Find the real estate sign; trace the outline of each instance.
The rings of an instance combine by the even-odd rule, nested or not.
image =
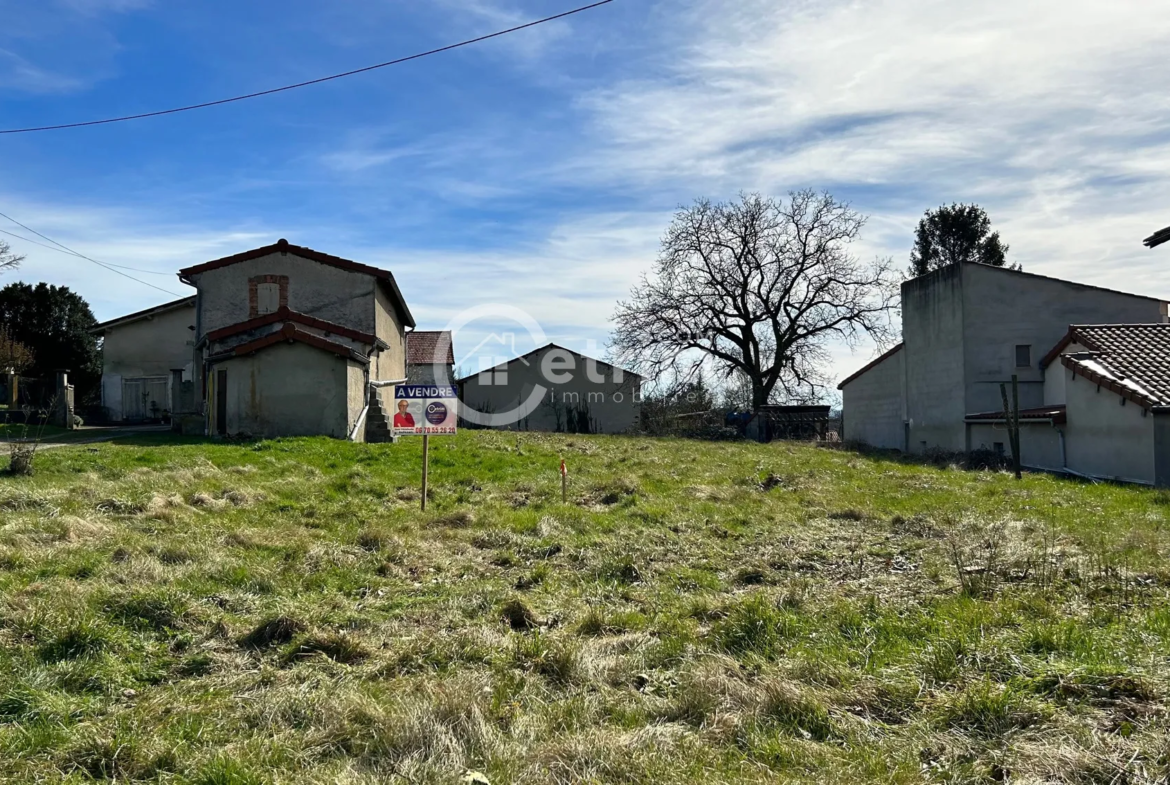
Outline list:
[[[392,423],[393,436],[414,435],[444,435],[455,434],[458,414],[458,401],[455,387],[448,385],[425,385],[407,384],[394,386],[394,407]]]

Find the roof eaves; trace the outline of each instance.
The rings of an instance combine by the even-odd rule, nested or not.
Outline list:
[[[194,306],[196,302],[196,295],[191,295],[186,297],[138,311],[100,323],[89,331],[93,334],[99,334],[109,328],[145,318],[150,318],[158,314],[187,305]]]
[[[855,380],[862,375],[871,370],[904,348],[904,342],[899,343],[868,363],[860,369],[847,377],[838,384],[837,389],[842,390],[845,385]]]
[[[289,341],[302,343],[337,355],[341,357],[368,364],[369,358],[353,350],[349,347],[307,332],[287,322],[281,330],[247,343],[236,346],[223,356],[242,356],[254,353],[279,343]]]
[[[385,346],[384,342],[380,342],[376,336],[290,309],[285,305],[276,311],[214,330],[206,334],[201,341],[216,341],[268,325],[280,322],[293,322],[334,334],[367,344]]]
[[[1074,373],[1119,395],[1124,398],[1133,402],[1144,408],[1149,409],[1159,404],[1159,401],[1148,397],[1131,388],[1119,383],[1114,379],[1101,374],[1086,366],[1073,355],[1061,355],[1061,363]]]

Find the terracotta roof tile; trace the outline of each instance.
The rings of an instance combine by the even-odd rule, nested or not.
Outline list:
[[[453,343],[450,331],[412,331],[406,335],[406,362],[410,365],[428,365],[435,364],[437,360],[441,364],[454,365]]]
[[[1061,357],[1062,364],[1080,375],[1087,377],[1145,406],[1159,406],[1170,405],[1170,323],[1149,324],[1095,325],[1072,326],[1070,330],[1071,339],[1088,351],[1066,354]]]

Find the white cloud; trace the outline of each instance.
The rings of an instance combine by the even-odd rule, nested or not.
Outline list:
[[[947,201],[977,201],[985,206],[1026,270],[1170,297],[1156,260],[1140,245],[1140,238],[1170,221],[1170,96],[1165,86],[1165,64],[1170,45],[1170,5],[1127,0],[1085,2],[996,0],[959,6],[939,0],[797,2],[697,0],[667,31],[681,46],[664,53],[658,74],[621,81],[583,96],[580,104],[594,115],[595,138],[608,140],[595,154],[564,166],[563,177],[596,182],[620,182],[645,193],[689,188],[695,195],[726,195],[745,188],[774,193],[809,185],[854,195],[854,205],[872,216],[865,247],[905,259],[920,212]],[[852,362],[837,360],[842,373],[864,363],[866,351]]]

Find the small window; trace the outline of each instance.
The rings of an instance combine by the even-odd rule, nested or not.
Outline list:
[[[995,442],[993,446],[995,454],[1000,457],[1004,457],[1005,451],[1004,443],[1000,442]]]
[[[279,283],[261,283],[256,286],[257,306],[257,315],[263,315],[273,313],[279,309],[280,291]]]
[[[1016,367],[1031,367],[1031,345],[1015,345],[1015,363]]]

